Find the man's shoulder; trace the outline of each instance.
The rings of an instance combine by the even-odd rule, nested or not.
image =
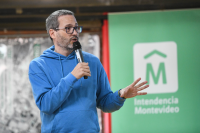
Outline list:
[[[30,69],[35,69],[44,65],[45,63],[45,59],[40,56],[41,57],[37,57],[32,60],[29,65],[29,69],[32,68]]]
[[[30,64],[37,63],[38,63],[42,62],[43,58],[42,60],[41,56],[34,58],[31,62]]]

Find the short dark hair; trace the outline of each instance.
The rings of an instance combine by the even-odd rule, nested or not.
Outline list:
[[[57,30],[55,29],[59,27],[58,17],[65,15],[73,15],[74,17],[74,13],[72,11],[61,9],[63,10],[58,10],[54,12],[50,15],[49,16],[46,20],[46,29],[49,36],[50,36],[49,31],[51,29]],[[50,39],[52,40],[51,36]]]

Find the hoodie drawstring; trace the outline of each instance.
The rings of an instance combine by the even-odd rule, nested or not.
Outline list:
[[[62,63],[60,56],[59,57],[60,64],[61,66],[62,78],[64,78],[63,68]]]

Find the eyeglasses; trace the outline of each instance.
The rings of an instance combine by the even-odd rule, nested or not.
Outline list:
[[[57,28],[55,29],[58,30],[64,30],[65,29],[67,34],[73,34],[74,30],[75,29],[77,33],[81,33],[82,32],[82,28],[84,27],[81,26],[78,26],[74,27],[66,27],[61,29]]]

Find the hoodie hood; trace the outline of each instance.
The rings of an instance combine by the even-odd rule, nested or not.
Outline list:
[[[70,59],[74,59],[76,55],[75,56],[75,51],[71,51],[73,52],[69,54],[71,55],[68,55],[67,57],[61,54],[55,52],[54,49],[55,51],[55,46],[54,45],[52,46],[46,50],[45,50],[41,56],[41,57],[50,58],[58,60]]]

